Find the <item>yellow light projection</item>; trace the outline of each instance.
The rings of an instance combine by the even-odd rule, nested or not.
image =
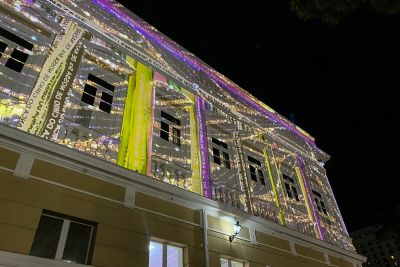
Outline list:
[[[191,158],[192,180],[192,184],[191,191],[203,195],[202,185],[201,170],[200,158],[199,145],[198,134],[197,123],[194,105],[195,100],[195,96],[193,94],[182,88],[182,93],[186,96],[191,100],[193,104],[188,107],[188,110],[190,118],[190,134]]]
[[[150,133],[152,117],[152,91],[153,71],[149,68],[131,57],[127,56],[126,61],[132,68],[136,69],[136,74],[129,76],[128,89],[122,126],[120,147],[119,148],[117,161],[118,165],[122,166],[129,169],[134,170],[142,174],[147,174],[147,165],[148,143],[151,133]]]

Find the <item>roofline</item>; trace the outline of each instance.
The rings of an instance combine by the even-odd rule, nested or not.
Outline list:
[[[144,21],[139,21],[135,20],[128,9],[123,10],[118,6],[116,6],[114,0],[91,0],[96,4],[121,21],[133,29],[139,32],[156,43],[182,61],[194,69],[202,72],[221,86],[223,86],[226,90],[240,99],[246,104],[247,104],[279,125],[283,127],[300,137],[310,145],[316,148],[315,139],[304,130],[289,121],[284,117],[233,82],[222,74],[205,64],[201,60],[169,38],[161,33],[151,25]]]

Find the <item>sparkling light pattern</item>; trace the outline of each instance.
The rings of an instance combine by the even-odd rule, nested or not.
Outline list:
[[[148,38],[156,42],[175,56],[179,58],[194,68],[195,70],[202,71],[212,79],[216,81],[236,96],[243,100],[244,102],[280,125],[288,129],[294,133],[300,136],[310,144],[314,144],[314,138],[313,138],[303,130],[298,127],[293,125],[286,119],[282,117],[273,110],[263,103],[259,101],[221,74],[207,66],[203,64],[189,53],[179,47],[173,42],[163,37],[162,35],[158,34],[155,28],[134,20],[125,12],[119,8],[112,2],[108,0],[93,0],[93,2],[104,8],[119,19],[144,35]]]
[[[310,186],[308,181],[308,177],[305,174],[304,167],[304,163],[301,157],[297,156],[298,170],[300,171],[299,175],[301,180],[301,184],[304,186],[307,200],[306,202],[308,207],[311,209],[312,213],[310,211],[310,216],[311,214],[316,227],[317,233],[317,237],[321,239],[322,240],[324,240],[324,236],[322,232],[321,225],[317,211],[315,205],[312,195]]]
[[[17,48],[28,56],[20,71],[0,64],[0,123],[21,129],[43,137],[44,126],[55,109],[60,119],[50,140],[190,191],[292,229],[348,250],[354,250],[322,164],[330,157],[316,147],[312,137],[207,65],[114,1],[106,0],[47,0],[25,1],[0,0],[1,27],[28,42],[16,43],[1,35],[0,39],[8,45],[1,55],[2,63],[10,60],[12,51]],[[287,193],[283,177],[290,177],[298,191],[297,199]],[[326,212],[318,211],[311,192],[319,192],[326,206]],[[249,156],[256,160],[258,172],[256,179],[250,165]],[[41,103],[33,100],[40,96],[47,103],[44,109],[35,108]],[[63,99],[63,106],[58,109],[54,107],[59,97]],[[64,81],[63,96],[58,90]]]
[[[195,100],[196,116],[198,124],[199,129],[198,133],[199,137],[199,145],[201,161],[201,170],[203,189],[203,195],[208,198],[212,197],[211,179],[210,174],[210,166],[208,156],[208,152],[207,129],[206,122],[204,113],[205,111],[205,101],[200,96],[196,96]]]

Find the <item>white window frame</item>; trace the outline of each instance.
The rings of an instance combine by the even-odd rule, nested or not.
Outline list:
[[[57,246],[56,254],[55,255],[54,260],[64,261],[68,262],[70,261],[63,260],[64,251],[67,240],[69,230],[71,223],[71,222],[91,227],[91,231],[89,239],[88,247],[85,259],[85,265],[89,264],[89,256],[91,252],[91,247],[93,244],[94,240],[93,240],[95,229],[95,225],[91,224],[89,224],[78,221],[80,219],[75,220],[72,218],[69,219],[69,216],[62,217],[64,216],[62,214],[58,215],[48,214],[50,213],[43,212],[41,216],[45,216],[61,220],[63,221],[63,225],[62,226],[59,240]]]
[[[184,247],[180,245],[173,243],[167,242],[169,241],[164,241],[155,238],[150,240],[150,242],[153,242],[163,245],[162,246],[163,251],[162,254],[162,267],[167,267],[168,252],[167,250],[168,246],[171,246],[182,249],[181,250],[182,256],[181,261],[182,259],[181,266],[183,267],[184,265],[184,250],[183,252]],[[150,260],[150,253],[149,255],[149,262]],[[150,245],[150,243],[149,242],[149,247]],[[150,263],[151,262],[147,263],[150,264]]]
[[[245,261],[238,259],[227,257],[221,256],[220,259],[220,267],[221,265],[221,259],[223,259],[228,261],[228,267],[232,267],[232,261],[239,262],[243,264],[243,267],[247,267],[248,266],[246,261]]]

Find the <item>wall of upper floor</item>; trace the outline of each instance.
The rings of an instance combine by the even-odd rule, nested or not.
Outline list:
[[[266,106],[259,110],[252,97],[225,81],[230,87],[217,79],[226,79],[218,73],[214,78],[206,69],[196,70],[192,64],[182,62],[182,55],[168,50],[164,43],[154,37],[150,32],[146,34],[147,26],[132,14],[130,18],[112,16],[119,7],[105,4],[109,1],[11,1],[1,0],[0,16],[0,119],[1,123],[140,173],[195,193],[227,204],[248,213],[349,250],[353,249],[323,167],[327,156],[317,148],[310,137]],[[133,30],[131,18],[146,28]]]

